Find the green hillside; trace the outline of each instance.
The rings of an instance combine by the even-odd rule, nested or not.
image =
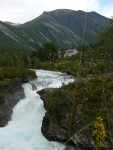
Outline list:
[[[41,15],[33,20],[24,24],[18,25],[12,25],[6,22],[0,22],[0,50],[10,50],[8,49],[17,50],[31,50],[29,51],[35,50],[42,46],[43,43],[47,41],[53,41],[58,45],[59,49],[64,48],[68,48],[77,47],[81,44],[83,29],[85,16],[87,16],[85,33],[84,44],[88,45],[90,43],[95,43],[96,41],[96,33],[101,26],[109,23],[109,19],[95,12],[89,12],[87,13],[83,11],[78,11],[63,9],[59,9],[57,10],[52,11],[48,12],[45,12]]]

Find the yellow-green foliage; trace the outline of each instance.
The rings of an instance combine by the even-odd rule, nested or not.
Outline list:
[[[113,81],[112,74],[110,75],[103,74],[103,75],[99,76],[101,75],[91,77],[85,81],[84,80],[78,81],[78,83],[76,91],[76,96],[74,96],[75,88],[75,83],[70,83],[72,84],[65,85],[59,89],[56,89],[52,92],[48,93],[46,103],[45,101],[49,115],[58,120],[61,125],[63,121],[63,126],[67,126],[70,120],[69,121],[71,115],[70,115],[67,120],[66,115],[66,114],[70,114],[72,113],[71,111],[73,111],[72,123],[73,123],[71,128],[72,132],[76,129],[73,128],[76,126],[75,118],[77,117],[80,119],[81,123],[81,127],[86,126],[86,125],[91,123],[94,122],[95,118],[100,115],[102,116],[106,124],[106,130],[108,130],[108,120],[107,118],[109,114],[110,116],[111,109],[113,106],[113,92],[112,94],[113,88]],[[110,120],[109,124],[111,125],[112,122]],[[78,112],[80,112],[79,114],[78,116]],[[73,106],[73,110],[72,110],[72,108]]]
[[[94,130],[93,128],[92,135],[95,139],[96,145],[98,149],[105,147],[104,146],[104,141],[106,137],[106,131],[104,123],[102,117],[98,116],[100,117],[97,117],[95,122],[93,126]]]

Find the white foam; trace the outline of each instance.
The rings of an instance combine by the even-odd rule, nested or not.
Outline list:
[[[23,85],[24,90],[25,94],[25,98],[19,101],[19,103],[14,107],[11,121],[10,121],[6,127],[2,128],[0,128],[0,150],[60,150],[63,145],[57,142],[50,142],[43,136],[41,132],[42,120],[46,111],[45,110],[43,106],[43,102],[40,98],[40,97],[36,92],[38,91],[33,91],[32,88],[31,84],[35,84],[38,90],[49,87],[58,87],[62,85],[62,83],[66,83],[66,84],[73,81],[74,80],[61,73],[57,72],[47,71],[41,70],[37,70],[36,73],[38,77],[36,80],[33,80],[29,83]]]

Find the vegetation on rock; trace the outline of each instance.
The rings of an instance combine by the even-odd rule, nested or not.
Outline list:
[[[34,71],[30,70],[31,68],[56,70],[60,71],[65,72],[74,76],[76,80],[75,82],[68,85],[63,85],[62,88],[56,89],[46,93],[46,101],[44,101],[47,110],[46,117],[50,120],[58,124],[58,126],[67,132],[67,140],[75,134],[81,131],[87,130],[88,126],[88,130],[87,134],[82,133],[88,140],[92,139],[96,145],[94,149],[106,149],[105,145],[111,149],[112,149],[112,143],[113,135],[111,134],[113,131],[113,91],[113,58],[112,60],[113,54],[113,24],[111,20],[111,26],[104,28],[103,32],[99,32],[99,41],[96,45],[82,46],[84,49],[79,48],[79,52],[74,56],[67,58],[62,57],[58,58],[57,50],[56,46],[54,42],[47,42],[42,45],[42,48],[32,52],[31,55],[24,53],[19,54],[13,53],[1,53],[0,56],[0,104],[4,104],[4,94],[1,90],[8,86],[15,78],[26,82],[26,78],[30,78],[35,77]],[[102,119],[97,117],[101,115]],[[79,146],[83,148],[80,143],[79,142]],[[85,130],[80,130],[83,128]],[[93,131],[93,136],[91,135]]]
[[[24,81],[22,82],[28,81],[28,79],[36,77],[35,73],[32,69],[31,71],[29,66],[30,66],[29,62],[28,55],[24,53],[20,54],[13,53],[7,52],[3,52],[5,53],[0,53],[0,105],[3,104],[4,104],[4,96],[5,94],[4,89],[5,89],[12,83],[16,80],[18,80],[20,82]]]
[[[64,71],[74,75],[76,80],[75,83],[64,86],[63,87],[46,93],[45,107],[47,110],[46,117],[60,125],[60,127],[68,132],[68,138],[81,131],[82,132],[88,129],[88,137],[86,133],[81,133],[88,141],[92,138],[95,143],[95,148],[93,144],[92,149],[108,149],[112,149],[113,142],[112,144],[113,135],[111,134],[113,131],[113,115],[112,117],[113,109],[113,68],[113,47],[112,43],[113,39],[112,33],[113,35],[113,23],[111,20],[111,25],[103,30],[105,31],[100,33],[100,42],[95,45],[84,47],[84,51],[79,51],[78,55],[67,58],[62,58],[59,60],[55,61],[48,66],[49,69]],[[80,142],[79,146],[83,148]],[[77,75],[79,70],[79,77]],[[81,60],[79,59],[81,54]],[[83,128],[85,130],[80,130]],[[93,131],[93,136],[91,135]],[[91,125],[90,127],[89,129],[89,125]],[[47,64],[46,67],[47,69]]]

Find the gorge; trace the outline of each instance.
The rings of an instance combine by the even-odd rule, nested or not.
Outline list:
[[[41,130],[42,122],[45,112],[46,112],[43,106],[43,101],[39,98],[41,97],[37,94],[37,90],[38,91],[45,88],[56,88],[60,86],[62,86],[63,83],[68,84],[69,82],[73,82],[74,80],[73,78],[59,72],[48,71],[40,70],[36,70],[36,74],[39,78],[31,80],[29,83],[25,83],[23,86],[25,97],[25,98],[20,100],[15,107],[14,106],[13,113],[11,119],[6,127],[0,128],[0,150],[49,150],[63,150],[67,148],[63,145],[63,144],[55,142],[50,142],[42,135]],[[32,85],[36,86],[35,87],[34,89]]]

